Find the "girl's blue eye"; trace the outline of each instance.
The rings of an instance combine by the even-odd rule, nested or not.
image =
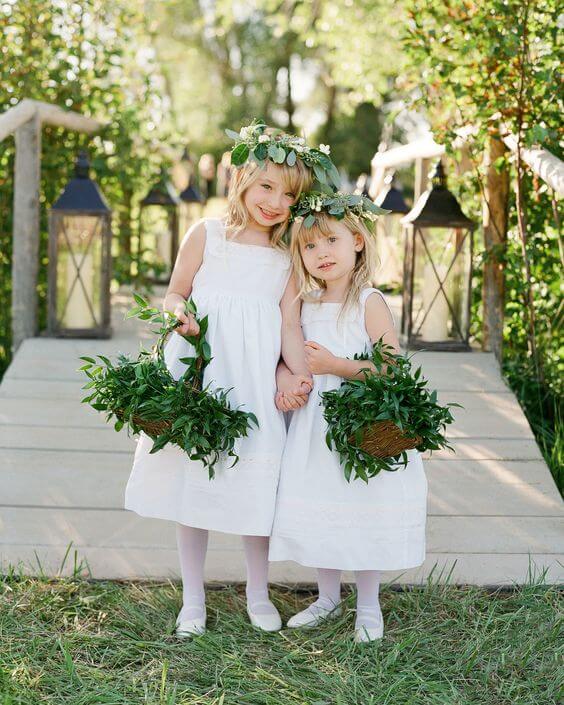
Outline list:
[[[329,242],[334,242],[338,239],[334,236],[329,236],[328,238]]]
[[[271,186],[267,184],[262,184],[263,188],[267,189],[271,189]]]
[[[314,247],[314,243],[308,243],[305,245],[305,249],[313,249]]]
[[[293,200],[295,199],[295,194],[291,193],[286,193],[286,197],[287,196]]]

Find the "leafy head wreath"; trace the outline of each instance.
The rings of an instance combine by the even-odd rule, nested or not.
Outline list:
[[[330,194],[317,191],[310,191],[302,195],[297,203],[291,207],[290,223],[303,223],[304,228],[310,228],[315,224],[318,214],[325,213],[340,221],[348,215],[354,219],[362,221],[370,232],[374,232],[374,224],[378,217],[392,212],[378,206],[365,196],[337,192]]]
[[[304,138],[286,134],[281,130],[270,128],[261,120],[254,120],[250,125],[242,127],[239,133],[229,129],[225,130],[227,136],[234,140],[235,144],[231,152],[231,164],[239,168],[249,161],[255,161],[260,167],[264,167],[267,158],[276,164],[286,164],[291,167],[296,164],[297,159],[301,159],[305,165],[312,169],[321,188],[330,191],[340,186],[340,180],[339,173],[329,156],[330,147],[321,143],[318,148],[311,148],[306,145]]]

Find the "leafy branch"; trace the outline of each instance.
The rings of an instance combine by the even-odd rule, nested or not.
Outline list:
[[[86,363],[80,368],[89,380],[83,388],[92,391],[81,401],[91,405],[95,410],[106,413],[106,422],[113,420],[116,432],[126,427],[133,435],[144,431],[154,442],[150,452],[154,453],[169,444],[175,445],[183,450],[191,460],[201,460],[208,469],[210,480],[214,477],[214,466],[225,456],[234,458],[233,467],[239,459],[234,450],[235,441],[248,433],[251,423],[258,427],[258,420],[253,413],[231,408],[228,399],[230,389],[211,388],[211,383],[202,389],[203,373],[212,358],[209,343],[204,339],[208,326],[208,316],[198,320],[200,332],[193,336],[182,336],[194,347],[194,355],[179,359],[187,368],[178,381],[174,380],[165,364],[164,347],[168,336],[181,324],[175,316],[152,307],[140,296],[134,294],[136,305],[127,313],[126,318],[136,317],[158,327],[151,331],[159,337],[151,350],[141,349],[136,360],[120,353],[115,364],[103,355],[97,355],[99,362],[93,357],[80,357]],[[197,310],[193,300],[187,300],[186,311],[196,316]]]
[[[364,379],[352,379],[344,381],[338,389],[321,393],[325,419],[328,425],[326,440],[328,447],[338,453],[347,480],[360,478],[366,482],[383,470],[396,471],[400,465],[406,466],[408,459],[406,451],[387,457],[377,457],[364,449],[363,444],[371,434],[398,434],[398,430],[409,439],[415,439],[414,446],[418,451],[435,450],[446,447],[452,450],[444,434],[445,427],[454,420],[449,409],[461,405],[453,403],[442,406],[437,403],[437,392],[429,390],[419,368],[412,373],[411,357],[394,353],[393,348],[379,339],[369,353],[353,356],[358,360],[370,360],[376,368],[376,374],[368,368],[364,371]]]

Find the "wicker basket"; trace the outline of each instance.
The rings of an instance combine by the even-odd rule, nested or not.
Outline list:
[[[349,443],[359,447],[365,452],[373,457],[382,458],[394,457],[404,451],[416,448],[422,440],[418,437],[410,437],[395,424],[389,420],[383,420],[371,424],[363,429],[363,435],[361,443],[358,445],[353,434],[349,438]]]
[[[160,435],[170,429],[175,419],[150,420],[134,414],[131,420],[137,426],[148,435],[152,437]],[[193,392],[197,392],[201,390],[201,376],[200,374],[203,362],[200,356],[196,362],[197,375],[190,380],[184,380],[184,385]],[[164,346],[171,331],[169,331],[157,341],[153,349],[153,356],[162,360],[164,353]],[[115,412],[118,419],[124,421],[124,412],[120,409]]]

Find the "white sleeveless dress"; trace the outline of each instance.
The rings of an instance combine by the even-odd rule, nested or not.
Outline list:
[[[233,458],[227,457],[215,466],[215,478],[210,481],[207,470],[200,461],[191,461],[185,453],[175,446],[167,446],[154,454],[149,454],[153,442],[144,434],[140,434],[132,470],[125,493],[125,507],[143,516],[172,520],[189,526],[242,535],[269,535],[272,527],[281,459],[286,433],[283,414],[276,409],[274,400],[276,389],[275,373],[281,350],[281,311],[279,305],[291,272],[290,256],[276,249],[226,240],[224,223],[218,219],[205,219],[206,241],[202,265],[194,277],[192,295],[200,316],[209,315],[208,339],[213,358],[204,372],[204,386],[211,382],[212,387],[232,388],[228,396],[231,406],[255,413],[260,427],[252,426],[248,436],[238,439],[234,448],[241,460],[231,469]],[[165,348],[165,362],[177,380],[186,366],[178,360],[193,353],[193,348],[180,335],[172,334]]]
[[[390,570],[405,569],[421,565],[425,556],[425,534],[427,483],[420,454],[414,450],[408,451],[409,462],[405,468],[392,472],[382,471],[366,483],[361,480],[346,481],[337,453],[327,447],[325,437],[327,428],[319,393],[340,387],[343,378],[332,375],[314,375],[314,387],[307,404],[293,413],[284,452],[269,557],[271,561],[291,560],[309,567],[350,570]],[[345,313],[337,324],[341,304],[332,303],[304,302],[302,306],[302,324],[306,340],[316,341],[338,356],[349,358],[370,346],[370,339],[365,327],[365,302],[371,294],[383,296],[377,289],[368,288],[363,290],[358,310]]]

